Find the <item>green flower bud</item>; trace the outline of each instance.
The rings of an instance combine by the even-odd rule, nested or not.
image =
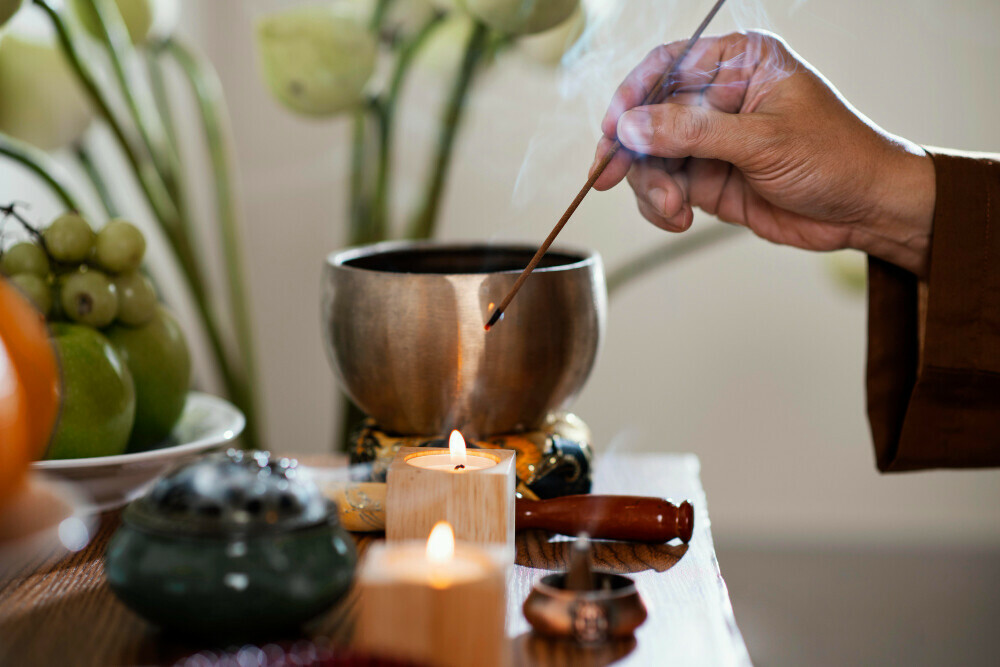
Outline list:
[[[45,150],[52,150],[69,144],[79,139],[91,122],[91,109],[71,67],[57,43],[54,33],[45,16],[36,7],[26,6],[8,26],[0,40],[0,131]]]
[[[515,35],[532,34],[548,30],[568,19],[579,4],[579,0],[462,0],[471,14],[496,30]]]
[[[178,0],[114,0],[117,6],[133,44],[141,44],[151,37],[163,38],[170,35],[176,27],[179,11]],[[102,34],[92,0],[71,0],[71,8],[83,27],[96,38],[100,38]]]
[[[444,80],[452,80],[456,75],[462,59],[462,54],[469,40],[475,25],[473,20],[466,14],[457,12],[448,15],[428,38],[426,43],[416,57],[416,61],[421,67],[429,69],[439,74],[440,78]]]
[[[19,10],[24,0],[0,0],[0,28]]]
[[[563,56],[577,41],[583,33],[586,26],[586,16],[579,5],[569,19],[546,31],[538,34],[525,37],[516,43],[531,60],[547,65],[557,65],[561,60]]]
[[[374,71],[377,52],[376,38],[361,21],[357,12],[341,6],[306,6],[268,15],[259,21],[256,29],[257,45],[264,78],[273,95],[290,110],[307,115],[328,115],[351,109],[362,101],[364,88]]]

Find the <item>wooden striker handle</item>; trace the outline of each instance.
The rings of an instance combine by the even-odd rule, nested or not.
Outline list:
[[[618,495],[572,495],[544,500],[516,499],[516,530],[539,529],[572,536],[585,531],[594,539],[605,539],[654,543],[663,543],[676,538],[687,544],[692,537],[694,521],[693,505],[687,500],[678,506],[662,498]]]

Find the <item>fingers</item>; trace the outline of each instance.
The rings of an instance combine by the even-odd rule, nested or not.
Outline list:
[[[645,158],[634,163],[628,173],[628,181],[636,196],[639,209],[643,216],[655,225],[669,231],[683,231],[690,227],[693,217],[693,212],[689,202],[688,191],[689,186],[687,172],[680,170],[669,175],[665,170],[664,160],[657,158]]]
[[[695,106],[670,104],[634,108],[624,113],[619,120],[618,135],[624,146],[638,154],[665,157],[695,157],[725,160],[738,166],[767,145],[771,138],[769,118],[761,114],[732,114]]]
[[[602,123],[602,130],[605,136],[615,139],[618,119],[626,110],[643,104],[650,90],[671,67],[686,45],[686,41],[679,41],[656,47],[637,65],[616,90]],[[683,69],[675,75],[677,90],[682,91],[700,90],[711,82],[717,55],[719,37],[706,37],[699,41],[685,59]]]

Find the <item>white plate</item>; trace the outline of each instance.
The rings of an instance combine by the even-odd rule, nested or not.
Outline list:
[[[92,500],[91,511],[98,512],[118,508],[141,494],[153,480],[168,469],[201,453],[218,448],[234,440],[243,430],[245,423],[244,415],[229,402],[221,398],[198,392],[190,392],[183,413],[170,438],[175,444],[143,452],[101,457],[37,461],[32,464],[33,470],[43,471],[54,478],[72,483],[80,493]]]

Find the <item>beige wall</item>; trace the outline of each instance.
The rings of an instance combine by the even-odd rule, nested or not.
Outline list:
[[[828,277],[822,256],[772,246],[744,235],[666,269],[619,294],[610,307],[608,335],[597,369],[574,409],[595,429],[598,448],[692,451],[699,455],[719,542],[843,542],[1000,543],[1000,479],[995,472],[943,472],[884,477],[876,473],[863,411],[864,301],[839,291]],[[271,4],[230,2],[186,3],[188,26],[218,66],[232,109],[246,212],[251,288],[267,410],[267,445],[281,450],[322,451],[330,446],[335,388],[321,348],[318,309],[320,272],[324,254],[341,244],[345,230],[346,123],[298,119],[276,107],[259,83],[250,36],[254,11]],[[1000,151],[998,72],[1000,44],[991,34],[1000,23],[1000,6],[992,2],[784,0],[765,3],[774,29],[832,80],[855,105],[886,128],[921,143]],[[579,186],[593,154],[594,129],[584,107],[559,106],[554,73],[509,56],[480,83],[464,130],[444,212],[442,238],[540,239]],[[598,248],[612,268],[632,253],[668,239],[640,218],[626,189],[590,197],[564,234],[564,242]],[[418,188],[436,112],[435,74],[425,72],[417,82],[429,90],[410,90],[404,123],[408,146],[401,155],[397,177],[405,203]],[[546,142],[562,149],[529,173],[534,178],[512,205],[512,193],[527,147],[539,126],[564,128],[566,141]],[[675,39],[697,23],[697,8],[676,13]],[[595,86],[594,98],[605,99],[611,92],[606,81]],[[6,181],[0,181],[0,200],[6,198]],[[733,25],[729,15],[717,29]]]

